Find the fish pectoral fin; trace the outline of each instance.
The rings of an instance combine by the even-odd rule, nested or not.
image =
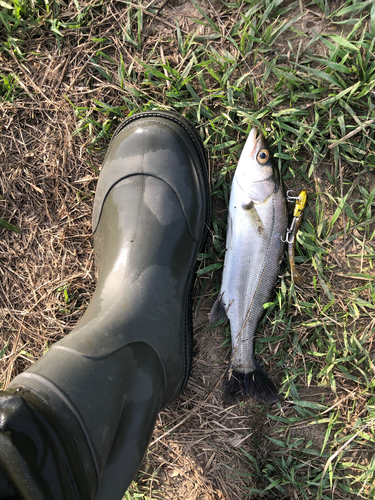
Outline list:
[[[265,230],[264,225],[257,211],[253,201],[251,200],[247,203],[243,203],[242,205],[242,209],[245,210],[248,217],[252,226],[257,232],[260,236],[264,236],[265,234]]]
[[[244,203],[242,204],[242,208],[245,210],[250,210],[254,207],[254,203],[251,199],[248,203]]]
[[[228,319],[225,306],[223,301],[222,298],[223,294],[220,294],[213,305],[213,306],[209,315],[209,322],[211,325],[216,323],[221,320],[227,321]]]

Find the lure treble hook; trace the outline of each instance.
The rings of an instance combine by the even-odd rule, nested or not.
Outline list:
[[[301,196],[301,192],[300,195],[297,197],[293,196],[289,193],[294,193],[294,190],[288,190],[286,194],[287,201],[290,202],[297,201],[297,200],[301,201],[300,196]]]
[[[295,200],[295,204],[293,214],[293,219],[290,228],[287,229],[285,241],[281,237],[281,241],[288,243],[288,248],[289,260],[291,271],[291,276],[292,280],[295,284],[300,285],[305,281],[302,275],[300,275],[296,268],[295,261],[295,245],[296,235],[301,225],[303,217],[303,212],[306,206],[307,202],[307,190],[302,190],[298,197],[293,197],[289,194],[293,191],[288,191],[287,195],[288,197],[288,201],[292,201]]]
[[[294,197],[289,194],[294,192],[291,190],[287,190],[287,202],[291,202],[295,200],[295,205],[293,213],[293,219],[291,225],[287,230],[285,240],[281,236],[281,241],[284,243],[293,244],[295,236],[293,232],[296,222],[302,214],[306,206],[307,202],[307,190],[302,190],[298,196],[299,197]]]
[[[281,235],[281,240],[283,243],[287,243],[289,244],[293,243],[294,239],[293,231],[296,219],[294,216],[290,228],[287,228],[286,236],[284,240]]]

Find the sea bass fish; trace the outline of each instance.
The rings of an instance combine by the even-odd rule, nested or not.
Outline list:
[[[273,165],[271,156],[265,144],[264,138],[253,127],[246,141],[232,183],[229,208],[225,258],[221,290],[209,316],[210,324],[227,317],[230,322],[232,345],[231,363],[224,392],[224,401],[228,404],[241,400],[249,395],[269,403],[278,401],[278,392],[273,383],[260,366],[254,355],[254,338],[258,323],[264,311],[263,305],[270,300],[278,276],[280,263],[282,259],[284,246],[282,241],[285,237],[288,221],[286,198],[277,168]]]

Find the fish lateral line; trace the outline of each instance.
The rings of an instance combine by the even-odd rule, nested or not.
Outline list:
[[[231,355],[232,360],[233,360],[238,350],[239,345],[242,334],[246,326],[250,319],[252,312],[252,306],[254,302],[257,292],[262,281],[265,270],[265,267],[264,267],[261,275],[258,282],[257,286],[255,290],[251,301],[240,332],[236,335],[236,344],[234,348],[232,348],[232,357]],[[231,330],[231,336],[233,335]],[[254,357],[254,361],[256,361],[255,359]]]

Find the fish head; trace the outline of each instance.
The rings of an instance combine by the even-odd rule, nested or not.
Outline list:
[[[263,136],[256,128],[252,128],[248,136],[244,147],[236,170],[236,178],[238,183],[244,192],[255,202],[259,202],[264,201],[273,192],[278,188],[279,182],[278,170],[274,166],[271,154]]]

